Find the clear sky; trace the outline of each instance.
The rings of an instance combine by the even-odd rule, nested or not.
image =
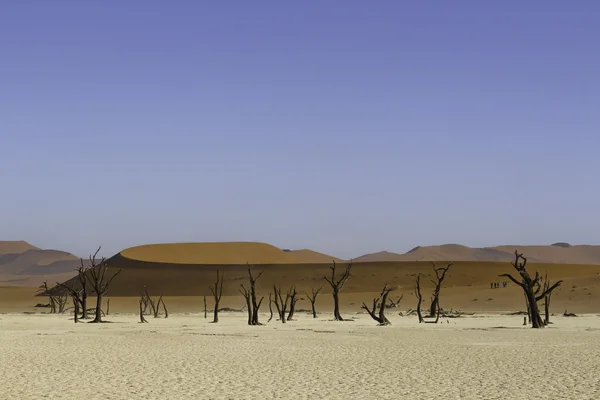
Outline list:
[[[0,3],[0,239],[23,239],[44,248],[57,248],[85,256],[102,243],[108,256],[135,244],[184,241],[263,241],[285,248],[309,248],[345,258],[381,250],[404,252],[417,245],[456,243],[474,246],[507,244],[596,243],[600,241],[600,1],[217,1],[115,1],[89,2],[57,1]]]

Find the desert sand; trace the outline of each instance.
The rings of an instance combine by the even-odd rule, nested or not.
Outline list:
[[[351,315],[356,321],[334,323],[326,313],[314,320],[302,312],[296,320],[285,324],[273,321],[263,326],[246,326],[244,313],[222,313],[219,324],[211,324],[199,314],[173,315],[166,319],[149,319],[149,324],[139,324],[137,316],[132,314],[109,315],[110,324],[74,324],[67,316],[10,314],[0,315],[0,375],[2,379],[1,399],[63,399],[67,398],[112,399],[317,399],[435,399],[530,399],[600,399],[600,316],[589,315],[572,318],[556,317],[551,327],[541,330],[522,327],[522,316],[481,315],[446,321],[439,325],[418,324],[415,317],[401,317],[389,311],[392,326],[378,327],[365,314]],[[261,314],[265,323],[268,315]]]

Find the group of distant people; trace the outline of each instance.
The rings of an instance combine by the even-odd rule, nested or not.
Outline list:
[[[491,282],[490,284],[490,288],[492,289],[496,288],[500,288],[500,283],[496,282]],[[507,287],[507,281],[503,281],[505,282],[502,282],[502,287],[505,288]]]

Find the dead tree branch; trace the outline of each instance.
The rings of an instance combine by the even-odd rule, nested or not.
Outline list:
[[[339,306],[339,293],[343,288],[350,276],[350,272],[352,267],[352,261],[350,261],[341,277],[338,280],[336,277],[336,263],[333,259],[333,264],[330,268],[332,272],[331,275],[331,279],[324,275],[324,280],[326,280],[332,288],[333,293],[332,293],[334,301],[334,319],[337,321],[345,321],[341,316]]]

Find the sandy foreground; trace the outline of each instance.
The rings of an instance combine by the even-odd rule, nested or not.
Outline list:
[[[0,314],[0,399],[7,399],[214,399],[400,399],[600,399],[600,317],[592,314],[575,318],[554,317],[554,325],[541,331],[522,327],[522,316],[481,315],[444,321],[440,324],[416,324],[416,317],[402,317],[390,312],[391,327],[378,327],[364,314],[345,315],[357,319],[352,322],[333,322],[326,314],[315,320],[303,313],[286,325],[273,321],[263,326],[249,327],[242,313],[222,313],[220,324],[211,324],[199,314],[177,314],[165,319],[148,318],[149,324],[140,324],[135,314],[109,315],[110,324],[74,324],[66,315],[28,314]],[[269,315],[261,315],[263,323]]]

